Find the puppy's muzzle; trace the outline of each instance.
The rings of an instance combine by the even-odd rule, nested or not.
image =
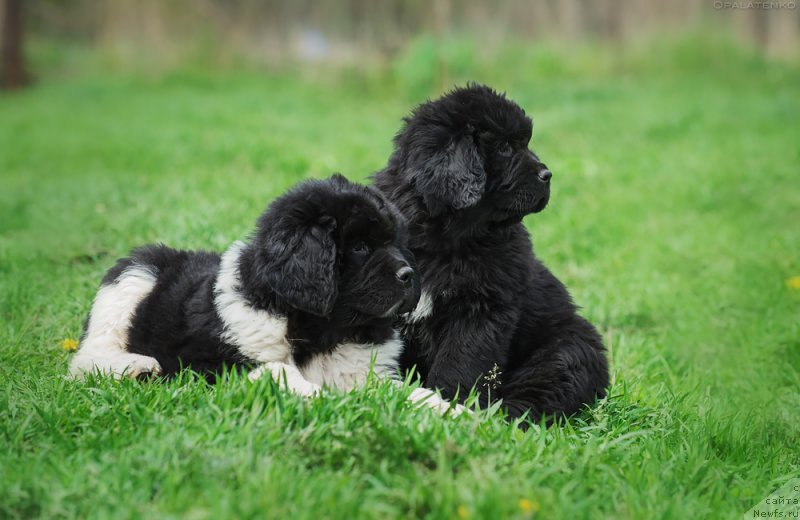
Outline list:
[[[408,265],[403,265],[396,273],[396,278],[403,289],[403,299],[398,312],[400,314],[412,311],[417,305],[420,295],[420,287],[418,274]]]
[[[406,288],[410,287],[412,283],[414,275],[414,272],[412,268],[408,266],[404,266],[399,269],[396,274],[397,280]]]
[[[549,182],[552,176],[552,172],[549,169],[545,168],[537,172],[537,175],[538,179],[545,183]]]

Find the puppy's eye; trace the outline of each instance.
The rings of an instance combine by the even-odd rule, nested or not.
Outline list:
[[[498,151],[499,154],[504,157],[509,157],[513,154],[513,150],[510,144],[508,143],[503,143],[500,147]]]
[[[354,253],[364,255],[362,254],[367,254],[371,251],[369,247],[365,242],[361,241],[356,243],[356,244],[352,246],[351,251]]]

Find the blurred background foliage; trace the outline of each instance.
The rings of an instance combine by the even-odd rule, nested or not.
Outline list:
[[[719,73],[732,53],[796,61],[800,42],[800,12],[793,1],[762,2],[709,0],[694,1],[620,0],[500,0],[492,2],[473,0],[315,0],[138,0],[4,0],[7,14],[12,4],[22,5],[21,23],[25,40],[26,74],[33,78],[60,77],[78,74],[128,73],[156,77],[180,71],[205,73],[245,69],[272,72],[293,71],[312,78],[352,81],[353,85],[393,87],[415,100],[469,79],[516,84],[534,71],[539,78],[550,74],[577,78],[595,74],[624,74],[629,70],[656,72],[664,67],[663,60],[680,61],[680,67],[689,71]],[[5,36],[10,27],[6,15]]]

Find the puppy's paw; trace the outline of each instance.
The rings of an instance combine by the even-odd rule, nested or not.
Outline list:
[[[135,379],[144,380],[160,375],[162,371],[162,368],[155,358],[146,356],[134,355],[132,354],[127,366],[124,370],[122,375]]]
[[[433,409],[443,415],[449,414],[453,416],[457,416],[466,413],[470,414],[473,412],[461,404],[444,399],[437,393],[429,389],[423,388],[416,388],[410,393],[408,400],[420,406],[427,406]]]
[[[453,416],[457,416],[463,414],[473,415],[473,411],[465,406],[459,403],[455,403],[450,412]]]
[[[295,366],[283,363],[275,362],[271,362],[260,365],[248,374],[249,381],[254,381],[268,374],[283,388],[285,387],[294,393],[306,397],[310,397],[321,393],[321,387],[306,380],[300,372]]]
[[[252,382],[256,381],[262,378],[264,374],[269,372],[269,371],[266,365],[260,365],[248,373],[248,379]]]
[[[454,417],[464,414],[472,415],[473,411],[470,409],[459,403],[450,401],[443,400],[441,405],[442,415],[448,414]]]
[[[161,375],[162,368],[156,359],[152,357],[116,350],[101,351],[88,349],[78,351],[70,366],[68,377],[75,379],[82,379],[90,374],[112,377],[116,379],[130,378],[135,379],[144,379]]]

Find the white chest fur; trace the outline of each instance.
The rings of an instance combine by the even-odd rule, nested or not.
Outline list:
[[[402,350],[402,342],[396,334],[394,338],[381,345],[347,343],[339,345],[333,352],[316,356],[305,366],[300,369],[303,375],[309,382],[336,388],[347,391],[364,383],[367,379],[374,362],[374,373],[380,377],[394,377],[397,369],[397,360]]]
[[[433,310],[433,300],[430,294],[426,291],[422,291],[421,296],[415,309],[405,317],[408,323],[416,323],[422,321],[432,314]]]
[[[292,348],[286,337],[288,324],[286,319],[252,307],[245,301],[240,292],[239,259],[244,245],[239,242],[232,245],[223,256],[215,288],[215,305],[224,325],[222,339],[238,348],[239,352],[251,360],[261,364],[268,364],[277,371],[275,363],[293,366]],[[376,375],[392,377],[397,369],[397,360],[402,350],[402,342],[396,334],[392,339],[381,345],[346,343],[338,345],[332,352],[314,356],[309,363],[300,369],[303,378],[314,385],[334,387],[343,390],[348,390],[365,382],[369,374],[374,358],[374,371]]]
[[[222,339],[238,348],[241,354],[252,360],[260,363],[277,362],[286,362],[290,359],[291,347],[286,338],[287,328],[287,319],[252,307],[245,301],[239,290],[240,284],[238,268],[239,260],[244,244],[237,241],[222,256],[220,269],[215,286],[215,303],[217,311],[224,324]]]

